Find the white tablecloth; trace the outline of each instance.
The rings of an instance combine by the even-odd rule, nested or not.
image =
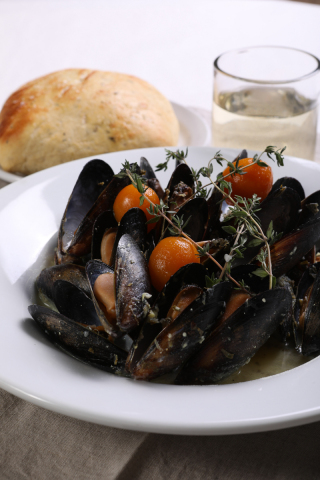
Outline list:
[[[73,67],[82,67],[123,72],[141,77],[155,86],[170,99],[183,105],[211,109],[213,78],[213,60],[221,53],[230,49],[255,45],[281,45],[299,48],[320,56],[320,10],[319,6],[283,1],[231,0],[116,0],[0,0],[0,106],[13,91],[24,83],[39,76],[56,70]]]

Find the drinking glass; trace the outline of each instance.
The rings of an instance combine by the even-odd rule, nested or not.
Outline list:
[[[252,149],[258,152],[263,150],[269,145],[280,147],[287,146],[285,154],[314,160],[317,129],[320,61],[313,54],[292,48],[271,46],[262,46],[239,49],[222,54],[214,62],[214,89],[212,119],[212,134],[214,146]]]

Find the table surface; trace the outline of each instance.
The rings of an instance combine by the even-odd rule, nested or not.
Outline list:
[[[282,45],[302,49],[320,57],[320,38],[318,31],[320,12],[319,6],[286,1],[222,0],[165,0],[150,2],[146,0],[120,0],[116,2],[99,0],[54,0],[0,0],[0,63],[3,67],[0,76],[0,106],[17,87],[32,79],[55,70],[73,67],[81,67],[122,72],[138,76],[154,85],[168,98],[185,106],[193,106],[211,110],[213,77],[213,60],[221,53],[237,47],[247,47],[255,45]]]
[[[130,73],[147,80],[174,102],[211,112],[213,73],[212,61],[218,54],[236,47],[256,45],[284,45],[306,50],[320,57],[320,6],[305,3],[281,1],[225,0],[165,0],[150,2],[146,0],[121,0],[117,2],[98,0],[45,0],[0,0],[0,105],[17,88],[27,81],[55,70],[71,67],[81,67]],[[127,431],[90,424],[39,408],[0,389],[0,478],[9,480],[32,479],[132,479],[247,479],[319,479],[320,422],[304,426],[272,432],[233,436],[206,437],[171,436]],[[316,161],[320,161],[319,146]]]

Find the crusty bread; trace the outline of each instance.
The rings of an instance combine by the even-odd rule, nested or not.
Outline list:
[[[93,155],[109,152],[135,148],[176,145],[178,140],[179,124],[169,101],[151,85],[136,77],[118,73],[80,69],[69,69],[50,74],[27,83],[9,97],[0,114],[0,165],[4,170],[25,175],[68,161]]]

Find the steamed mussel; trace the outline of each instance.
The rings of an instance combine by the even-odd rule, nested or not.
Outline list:
[[[297,352],[307,355],[318,355],[320,351],[320,269],[316,253],[320,235],[320,193],[316,192],[307,198],[299,181],[286,177],[278,180],[256,210],[254,216],[265,236],[273,239],[270,249],[273,273],[273,289],[269,289],[269,280],[261,271],[261,243],[255,241],[254,231],[249,230],[245,248],[241,249],[220,277],[219,263],[230,262],[236,227],[234,219],[228,222],[223,192],[214,187],[208,195],[199,194],[199,180],[177,154],[177,164],[166,188],[162,187],[148,161],[142,157],[139,165],[130,165],[130,172],[144,181],[146,187],[154,189],[172,225],[162,216],[150,228],[141,204],[129,209],[118,222],[114,217],[113,206],[118,194],[133,181],[123,170],[117,177],[106,163],[95,159],[84,167],[72,192],[60,225],[54,266],[44,269],[37,279],[36,284],[42,304],[29,306],[30,314],[52,342],[65,352],[81,361],[118,375],[149,381],[167,374],[177,384],[209,384],[219,382],[244,366],[271,337],[280,338],[284,345],[294,346]],[[169,238],[174,234],[173,225],[183,226],[183,232],[201,249],[192,261],[169,274],[164,285],[156,289],[150,275],[150,257],[162,240]],[[234,165],[247,156],[245,150],[233,161]],[[151,207],[150,211],[155,219],[157,211]],[[207,251],[215,261],[207,258]]]

